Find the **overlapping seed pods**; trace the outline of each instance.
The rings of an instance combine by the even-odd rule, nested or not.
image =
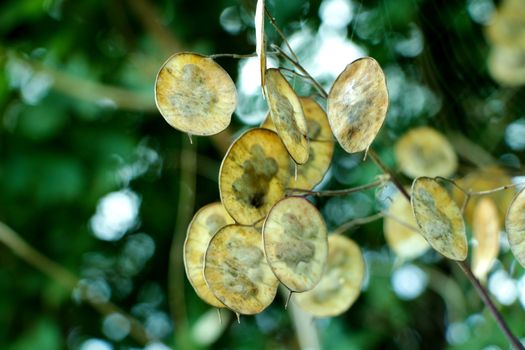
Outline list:
[[[284,197],[286,187],[290,178],[289,166],[290,162],[288,154],[278,135],[273,131],[261,128],[254,128],[243,133],[230,147],[222,162],[219,174],[219,188],[222,203],[231,216],[240,224],[251,225],[264,218],[272,206],[278,201]]]
[[[213,237],[210,242],[206,253],[204,269],[204,275],[210,289],[217,299],[236,313],[249,315],[261,312],[274,300],[278,285],[278,281],[266,261],[262,245],[261,235],[259,231],[252,227],[239,225],[228,225],[219,230]]]
[[[329,249],[328,258],[326,269],[321,280],[312,290],[302,293],[296,294],[296,302],[301,308],[315,316],[320,317],[336,316],[348,310],[358,297],[360,293],[365,274],[365,265],[363,257],[357,244],[352,240],[340,235],[335,234],[328,237],[328,245]]]
[[[309,152],[306,121],[300,100],[288,82],[278,69],[266,69],[265,78],[265,90],[271,117],[276,130],[293,160],[298,164],[303,164],[308,160]]]
[[[277,277],[291,292],[302,292],[312,289],[321,279],[327,259],[327,230],[322,216],[313,204],[301,197],[288,197],[275,204],[269,213],[264,223],[263,232],[264,249],[268,263]]]
[[[419,231],[410,202],[404,197],[402,193],[398,191],[392,196],[392,202],[387,210],[387,214],[384,219],[384,233],[387,244],[398,257],[403,260],[409,260],[417,258],[426,252],[430,247],[428,243]]]
[[[293,188],[305,189],[310,190],[322,180],[330,166],[334,150],[334,140],[326,114],[320,105],[314,99],[306,97],[299,97],[303,109],[307,124],[307,133],[309,140],[309,156],[308,161],[304,164],[297,166],[297,176],[291,178],[289,186]],[[261,125],[261,127],[266,129],[275,130],[275,126],[269,114]]]
[[[224,305],[213,295],[205,281],[203,272],[204,266],[204,259],[205,253],[211,238],[219,229],[229,224],[233,224],[235,222],[226,211],[220,202],[215,202],[202,207],[194,216],[188,227],[187,233],[184,245],[184,263],[188,279],[199,297],[209,304],[216,307],[224,307]]]

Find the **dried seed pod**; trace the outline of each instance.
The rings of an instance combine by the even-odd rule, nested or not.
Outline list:
[[[304,310],[317,317],[331,317],[339,315],[347,311],[359,296],[365,273],[365,263],[360,250],[356,243],[350,239],[340,235],[330,235],[328,238],[328,260],[326,269],[320,282],[312,290],[302,293],[297,294],[295,299],[298,305]]]
[[[256,44],[256,53],[259,58],[261,79],[261,87],[264,95],[265,78],[266,64],[266,45],[265,38],[264,25],[265,7],[264,0],[257,0],[255,16],[254,17],[255,26]]]
[[[502,168],[493,166],[477,170],[456,181],[456,184],[467,191],[484,191],[507,185],[513,182],[511,178]],[[483,197],[492,199],[495,203],[499,213],[500,222],[504,221],[510,204],[513,199],[516,192],[514,188],[503,191],[499,191]],[[468,223],[472,223],[474,210],[480,198],[479,196],[472,196],[465,209],[464,214],[465,218]],[[452,191],[453,197],[457,204],[461,207],[465,199],[465,193],[453,186]]]
[[[503,47],[511,47],[525,49],[525,3],[521,0],[505,0],[500,3],[498,8],[491,17],[489,24],[486,28],[486,32],[487,38],[493,45]]]
[[[320,105],[311,98],[305,97],[300,97],[300,101],[302,105],[307,124],[307,133],[309,140],[309,158],[307,162],[297,168],[297,178],[292,178],[289,185],[290,187],[310,190],[323,180],[323,178],[330,166],[334,150],[334,141],[328,120],[326,114]],[[275,127],[271,119],[269,114],[260,126],[275,131]]]
[[[386,241],[388,245],[398,257],[404,260],[409,260],[417,258],[426,252],[430,246],[418,230],[410,202],[398,191],[392,198],[392,202],[388,210],[388,215],[384,219],[384,232]]]
[[[227,128],[231,120],[231,116],[235,109],[237,97],[235,85],[226,71],[210,58],[196,54],[183,52],[175,54],[165,62],[158,73],[155,85],[155,98],[158,110],[167,122],[173,127],[187,133],[197,135],[210,135],[218,133]]]
[[[239,314],[255,314],[261,312],[274,300],[279,282],[269,267],[264,255],[260,233],[253,227],[237,225],[230,225],[222,228],[212,238],[206,252],[204,271],[204,275],[210,289],[217,298],[230,309]]]
[[[349,64],[338,77],[332,87],[327,100],[327,114],[333,133],[341,146],[348,154],[367,150],[379,131],[385,119],[388,106],[388,93],[384,74],[377,61],[369,57],[364,57]]]
[[[275,204],[268,214],[263,226],[263,240],[266,257],[271,268],[279,280],[290,290],[294,292],[301,292],[312,289],[320,280],[326,263],[327,255],[327,229],[321,214],[309,201],[301,197],[288,197]]]
[[[255,128],[247,131],[238,138],[230,147],[222,162],[219,174],[219,188],[222,203],[231,216],[240,224],[250,225],[264,218],[272,206],[279,200],[284,197],[286,187],[290,178],[289,166],[290,162],[288,154],[277,134],[269,129]]]
[[[505,223],[507,233],[511,249],[516,259],[521,265],[525,267],[525,189],[522,189],[514,198],[509,208]]]
[[[265,76],[265,89],[271,116],[273,122],[276,130],[293,160],[298,164],[303,164],[308,160],[309,152],[307,133],[307,125],[303,110],[299,99],[290,85],[278,69],[267,69]]]
[[[395,146],[395,154],[400,168],[403,173],[412,178],[423,176],[435,177],[438,176],[448,177],[454,174],[457,168],[458,163],[456,154],[452,146],[443,135],[434,129],[429,127],[418,127],[407,132],[398,140]]]
[[[468,250],[464,221],[460,210],[456,204],[451,198],[446,190],[434,179],[426,177],[420,177],[414,180],[411,191],[411,202],[415,218],[421,233],[434,249],[446,257],[453,260],[462,261],[466,259]]]
[[[493,79],[503,86],[516,87],[521,86],[525,84],[525,64],[523,63],[525,60],[525,48],[514,47],[495,46],[491,48],[487,61],[488,70]]]
[[[216,307],[225,307],[213,294],[210,290],[205,281],[203,272],[204,266],[204,256],[210,240],[213,235],[221,228],[234,222],[220,202],[215,202],[202,207],[194,216],[188,227],[183,251],[186,274],[190,283],[193,287],[199,297],[209,304]]]
[[[472,225],[473,237],[477,243],[473,245],[472,254],[472,271],[477,278],[484,281],[488,272],[491,268],[499,253],[501,222],[498,215],[498,211],[496,205],[492,199],[485,197],[479,200],[474,210],[473,223]]]

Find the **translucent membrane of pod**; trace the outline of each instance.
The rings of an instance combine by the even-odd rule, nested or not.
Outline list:
[[[492,199],[485,197],[479,200],[475,207],[472,226],[473,236],[475,243],[472,248],[472,271],[477,278],[484,281],[488,272],[491,268],[499,253],[501,222],[498,215],[498,211],[496,205]]]
[[[264,223],[263,230],[263,238],[266,257],[271,268],[279,280],[290,290],[296,292],[301,292],[312,289],[321,279],[327,258],[327,229],[321,214],[309,201],[301,197],[287,197],[276,204],[270,211]]]
[[[446,257],[453,260],[461,261],[466,259],[468,250],[464,221],[460,209],[451,198],[445,188],[438,184],[436,180],[428,177],[420,177],[414,180],[411,191],[411,202],[415,218],[421,233],[434,249]]]
[[[258,0],[256,6],[256,10],[254,18],[255,25],[256,45],[256,53],[259,58],[261,79],[261,87],[264,95],[265,76],[266,66],[266,48],[265,43],[264,20],[265,13],[264,6],[265,8],[264,0]]]
[[[388,215],[384,219],[384,232],[386,241],[388,245],[398,257],[404,260],[409,260],[417,258],[426,252],[430,246],[419,231],[410,203],[400,192],[396,192],[388,209]]]
[[[278,69],[266,69],[265,78],[265,89],[271,117],[276,130],[293,160],[298,164],[303,164],[308,160],[309,152],[307,133],[307,125],[303,110],[299,99],[290,85]]]
[[[184,245],[184,263],[187,277],[199,297],[209,304],[216,307],[225,307],[213,294],[210,290],[205,281],[203,272],[204,266],[204,256],[210,240],[213,235],[221,228],[229,224],[233,224],[234,221],[224,208],[220,202],[216,202],[207,205],[201,208],[194,216],[188,227],[186,238]]]
[[[511,249],[515,257],[520,264],[525,268],[525,188],[516,195],[511,204],[506,219],[505,224]]]
[[[309,158],[307,162],[297,168],[297,180],[293,176],[290,182],[289,187],[310,190],[322,181],[331,163],[334,150],[334,140],[326,114],[319,104],[311,98],[301,97],[300,98],[307,124],[307,132],[309,140]],[[260,127],[275,131],[275,127],[269,114]]]
[[[290,161],[289,156],[278,135],[269,129],[255,128],[247,131],[238,138],[230,147],[222,162],[219,174],[219,188],[222,203],[231,216],[239,223],[250,225],[264,218],[272,206],[283,197],[290,178]]]
[[[438,176],[448,177],[454,174],[457,168],[458,163],[456,154],[452,146],[444,136],[433,128],[427,127],[418,127],[407,132],[398,140],[395,146],[395,153],[397,161],[401,171],[408,176],[412,178],[423,176],[433,177]]]
[[[379,131],[384,121],[388,106],[388,93],[384,74],[377,61],[369,57],[364,57],[349,64],[338,77],[330,90],[327,101],[327,114],[333,133],[341,146],[348,154],[367,150]]]
[[[235,85],[226,71],[210,58],[193,53],[184,52],[175,54],[164,63],[159,72],[155,84],[155,98],[158,110],[167,122],[173,127],[187,133],[197,135],[211,135],[223,131],[230,123],[232,114],[236,107],[237,95]]]
[[[213,293],[222,303],[235,312],[241,314],[255,314],[261,312],[274,300],[279,282],[266,262],[262,246],[261,234],[253,227],[237,225],[229,225],[219,230],[212,238],[206,253],[204,275],[210,289]]]
[[[330,235],[328,238],[328,245],[329,249],[327,266],[321,281],[311,290],[303,293],[299,293],[295,296],[297,304],[304,310],[318,317],[331,317],[339,315],[347,311],[359,296],[364,278],[365,272],[365,265],[363,257],[359,248],[355,242],[350,239],[340,235]]]
[[[493,189],[513,183],[511,177],[501,168],[493,166],[477,170],[456,181],[456,184],[467,191],[483,191]],[[507,213],[510,204],[514,197],[515,192],[515,188],[511,188],[506,190],[492,193],[488,195],[484,195],[483,198],[489,198],[494,201],[498,210],[500,221],[503,222]],[[464,211],[464,215],[467,222],[472,223],[474,210],[478,202],[482,197],[476,196],[472,196],[469,201]],[[452,190],[453,198],[460,207],[462,206],[465,198],[465,194],[453,185]]]

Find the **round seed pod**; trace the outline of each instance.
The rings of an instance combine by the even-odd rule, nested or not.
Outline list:
[[[317,317],[333,317],[341,314],[347,311],[359,296],[364,278],[365,272],[365,263],[360,250],[356,243],[350,239],[340,235],[330,235],[328,238],[328,260],[325,272],[320,282],[312,290],[302,293],[298,293],[295,298],[298,305],[304,310]]]
[[[209,304],[216,307],[225,307],[213,294],[210,290],[205,281],[203,272],[204,266],[204,256],[210,240],[213,235],[221,228],[229,224],[233,224],[234,220],[229,215],[220,202],[215,202],[202,207],[194,216],[188,227],[186,238],[184,243],[183,254],[183,258],[186,274],[190,283],[199,297]]]
[[[434,249],[447,258],[458,261],[462,261],[466,259],[468,250],[464,221],[460,209],[451,198],[448,193],[435,179],[426,177],[420,177],[414,180],[411,190],[411,203],[416,221],[421,233]]]
[[[398,191],[393,197],[388,212],[389,215],[384,217],[384,233],[387,244],[398,257],[404,260],[409,260],[414,259],[422,255],[429,249],[429,245],[418,229],[417,225],[410,202]]]
[[[303,110],[299,99],[288,82],[283,76],[278,69],[266,69],[265,78],[265,89],[271,117],[276,129],[292,159],[298,164],[304,164],[308,159],[309,153],[307,133],[307,126]]]
[[[521,0],[506,0],[501,2],[499,7],[492,15],[489,25],[485,27],[487,39],[494,45],[504,47],[511,47],[525,49],[525,3]]]
[[[418,127],[407,132],[398,140],[395,146],[395,155],[401,171],[409,177],[414,178],[422,176],[436,177],[437,176],[448,177],[454,174],[457,168],[458,163],[456,154],[452,146],[444,136],[433,128],[427,127]]]
[[[260,233],[253,227],[237,225],[230,225],[222,228],[212,238],[206,252],[204,271],[204,275],[210,289],[221,302],[236,313],[249,315],[261,312],[274,300],[278,285],[278,281],[265,260]]]
[[[503,86],[516,87],[521,86],[525,84],[525,64],[523,64],[525,57],[525,48],[515,47],[495,46],[491,48],[487,61],[488,70],[493,79],[501,85]]]
[[[290,291],[301,292],[312,289],[321,279],[327,259],[327,229],[321,214],[309,201],[301,197],[288,197],[275,204],[268,214],[263,226],[263,239],[265,252],[268,263],[276,276]]]
[[[320,183],[325,175],[330,166],[334,150],[334,141],[328,120],[326,114],[319,104],[311,98],[303,97],[299,97],[300,101],[302,105],[307,124],[307,128],[309,141],[309,158],[307,162],[297,168],[297,178],[292,177],[289,186],[293,188],[297,188],[310,190]],[[275,127],[269,114],[260,126],[275,131]]]
[[[497,257],[499,252],[501,223],[496,205],[492,199],[485,197],[478,201],[474,210],[472,229],[473,234],[476,244],[473,245],[472,252],[472,270],[474,275],[480,280],[485,281],[486,277]]]
[[[327,114],[333,133],[341,146],[347,153],[354,153],[367,150],[379,131],[385,119],[388,106],[388,93],[384,74],[378,62],[368,56],[354,61],[347,66],[335,81],[329,93],[327,101]]]
[[[510,206],[506,217],[505,224],[511,249],[516,259],[521,265],[525,267],[525,189],[522,189],[514,198]]]
[[[235,85],[226,71],[210,58],[192,53],[183,52],[175,54],[164,63],[157,76],[155,84],[155,99],[158,110],[167,122],[173,127],[187,133],[197,135],[209,135],[216,134],[227,128],[230,123],[232,114],[236,107],[237,95]]]
[[[269,129],[255,128],[247,131],[238,138],[230,147],[222,162],[219,174],[219,188],[222,203],[231,216],[240,224],[250,225],[264,218],[272,206],[279,200],[284,197],[286,187],[290,178],[289,166],[290,162],[288,154],[277,134]]]

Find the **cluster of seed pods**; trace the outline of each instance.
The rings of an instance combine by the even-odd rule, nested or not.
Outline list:
[[[288,195],[287,188],[310,190],[320,183],[331,164],[336,140],[341,148],[349,153],[366,152],[378,133],[385,119],[388,106],[388,94],[384,73],[374,58],[364,57],[349,63],[334,82],[324,102],[327,111],[313,97],[299,97],[278,68],[266,68],[263,1],[258,1],[256,17],[257,53],[260,59],[262,93],[268,104],[269,114],[260,126],[246,131],[234,140],[223,159],[218,176],[220,201],[205,206],[196,213],[188,228],[184,249],[184,260],[187,276],[199,297],[212,306],[229,308],[236,313],[249,315],[261,312],[273,302],[280,283],[296,295],[295,300],[300,307],[318,317],[334,316],[346,311],[358,297],[365,272],[365,266],[361,251],[355,242],[340,234],[329,234],[322,215],[308,197]],[[396,143],[395,151],[401,172],[414,179],[410,193],[411,203],[400,195],[394,196],[385,221],[385,239],[395,253],[408,260],[421,255],[431,247],[447,258],[458,261],[466,260],[468,247],[463,211],[470,207],[459,207],[457,196],[449,193],[435,176],[451,176],[457,169],[457,158],[447,139],[430,127],[411,130]],[[161,114],[172,127],[192,135],[212,135],[220,132],[229,126],[237,101],[235,85],[226,71],[211,58],[193,53],[176,53],[166,61],[159,72],[155,87],[156,103]],[[478,202],[473,212],[476,238],[482,243],[472,257],[481,275],[485,274],[498,253],[497,249],[488,249],[499,235],[499,222],[486,217],[498,217],[497,207],[491,200]],[[505,219],[512,250],[521,264],[525,264],[525,195],[522,190],[513,200]]]

